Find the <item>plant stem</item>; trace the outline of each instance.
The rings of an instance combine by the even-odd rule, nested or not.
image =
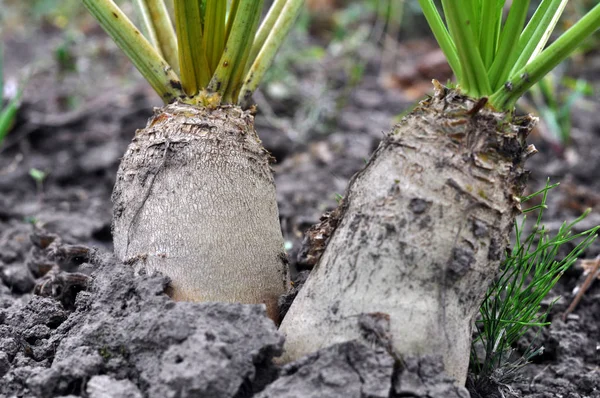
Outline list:
[[[168,10],[163,0],[145,0],[147,4],[150,15],[156,34],[160,50],[165,59],[178,75],[179,73],[179,64],[176,34],[171,21]]]
[[[508,17],[501,34],[499,46],[498,50],[494,57],[494,61],[489,72],[489,80],[492,88],[496,90],[500,84],[506,80],[512,67],[508,62],[517,47],[515,45],[522,30],[525,23],[530,0],[520,0],[512,3]]]
[[[255,37],[255,34],[259,25],[263,1],[260,0],[260,6],[259,11],[255,14],[252,26],[248,37],[250,40],[244,45],[242,57],[241,61],[237,63],[233,71],[231,79],[227,87],[224,98],[228,102],[234,103],[240,91],[242,82],[245,72],[249,67],[249,56],[251,49],[252,42],[251,39]]]
[[[252,48],[249,55],[249,64],[251,65],[256,58],[259,52],[262,48],[269,34],[272,30],[278,18],[281,14],[287,0],[275,0],[271,6],[265,18],[260,26],[258,30],[255,38],[253,42]]]
[[[204,33],[203,37],[206,50],[207,58],[211,74],[215,71],[223,51],[225,43],[225,21],[227,5],[227,2],[222,0],[207,0],[206,7],[206,12],[204,18]]]
[[[505,84],[490,97],[490,103],[496,108],[500,110],[508,110],[515,106],[516,102],[527,90],[561,62],[567,58],[577,47],[582,41],[596,31],[600,26],[600,4],[598,4],[581,19],[530,63],[514,74],[510,77],[509,82]]]
[[[227,22],[225,36],[225,41],[226,43],[228,39],[233,25],[239,4],[239,0],[231,0],[231,3],[227,17]]]
[[[489,68],[492,64],[497,47],[497,37],[496,30],[502,17],[502,5],[504,1],[500,0],[500,6],[498,5],[498,1],[483,1],[481,15],[482,19],[481,26],[481,37],[479,42],[481,54],[486,68]]]
[[[165,103],[169,103],[178,97],[183,96],[180,80],[173,70],[120,9],[115,4],[112,0],[82,0],[85,6],[119,47],[123,50],[144,77],[161,97]]]
[[[443,22],[441,17],[435,5],[432,0],[419,0],[420,5],[437,41],[446,57],[450,66],[460,83],[463,79],[462,74],[463,74],[456,47],[446,27]]]
[[[568,314],[574,311],[577,306],[581,300],[585,293],[589,288],[595,279],[596,279],[600,276],[598,272],[600,268],[600,256],[597,256],[593,262],[588,275],[579,289],[575,297],[567,309],[562,316],[563,322],[566,321]]]
[[[139,12],[143,27],[146,34],[147,39],[158,52],[163,55],[160,49],[160,46],[158,40],[150,14],[150,12],[146,0],[134,0],[135,4]]]
[[[544,48],[566,5],[569,0],[544,0],[539,6],[532,18],[521,35],[519,41],[518,51],[514,54],[518,57],[516,61],[512,62],[513,66],[510,75],[523,68],[529,61],[537,56]]]
[[[468,13],[469,23],[471,27],[475,41],[479,45],[480,41],[481,25],[481,19],[482,5],[480,0],[475,0],[473,1],[469,1],[470,5],[466,7],[465,13]],[[486,2],[489,3],[489,1]]]
[[[456,46],[461,64],[463,68],[463,79],[468,85],[468,87],[462,87],[466,94],[476,97],[480,97],[488,95],[492,92],[488,78],[487,72],[480,54],[478,44],[475,39],[467,14],[462,11],[454,0],[442,0],[445,15],[447,20],[450,33]],[[461,6],[470,6],[468,5],[461,2]],[[470,2],[476,0],[465,0],[463,1]]]
[[[202,18],[199,1],[175,0],[175,15],[178,44],[180,71],[183,87],[188,96],[194,96],[203,87],[208,83],[210,76],[206,50],[203,44],[202,33]]]
[[[253,28],[256,24],[256,18],[260,16],[260,12],[262,8],[263,0],[240,0],[240,2],[225,49],[214,74],[208,85],[208,91],[217,92],[223,96],[231,83],[232,79],[236,72],[240,68],[244,69],[244,65],[239,65],[246,62],[248,51],[243,51],[250,47],[254,34]]]
[[[252,94],[258,87],[267,70],[273,61],[277,52],[291,28],[291,27],[301,10],[304,0],[287,0],[267,38],[262,46],[248,71],[245,75],[244,82],[237,100],[238,104],[248,101]]]

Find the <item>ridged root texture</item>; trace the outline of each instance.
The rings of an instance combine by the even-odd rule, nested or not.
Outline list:
[[[287,277],[284,251],[269,155],[262,145],[254,129],[252,115],[238,107],[228,106],[209,109],[176,103],[157,110],[145,129],[138,130],[120,165],[112,198],[114,203],[113,234],[115,253],[122,260],[148,272],[160,271],[171,278],[171,294],[175,300],[265,303],[270,317],[278,319],[277,299],[285,291]]]
[[[384,139],[364,169],[356,174],[351,181],[342,204],[342,217],[321,258],[284,319],[280,330],[286,335],[284,362],[329,345],[354,339],[373,344],[373,336],[365,327],[365,314],[370,314],[373,320],[389,319],[389,332],[393,348],[401,355],[441,355],[448,373],[464,386],[468,367],[472,325],[485,292],[496,274],[516,216],[519,212],[518,198],[522,193],[525,177],[523,161],[535,148],[525,146],[525,139],[533,124],[529,117],[508,121],[507,115],[493,112],[456,93],[439,87],[436,96],[423,102]]]

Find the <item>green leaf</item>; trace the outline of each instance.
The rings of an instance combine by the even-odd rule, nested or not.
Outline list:
[[[473,33],[474,41],[479,44],[480,40],[481,28],[482,19],[481,21],[482,5],[480,0],[468,1],[470,7],[465,8],[465,13],[468,13],[469,23],[471,27]]]
[[[47,175],[47,173],[38,169],[34,168],[32,168],[29,170],[29,174],[36,182],[40,183],[43,182]]]
[[[3,45],[0,40],[0,145],[1,147],[6,137],[14,125],[20,104],[23,92],[23,85],[21,84],[15,96],[8,102],[4,108],[2,108],[4,104],[4,86],[3,63]]]
[[[252,64],[256,58],[259,52],[262,48],[268,36],[271,32],[278,18],[281,14],[285,5],[287,0],[275,0],[271,6],[265,18],[257,31],[256,36],[253,42],[251,50],[249,56],[249,63]]]
[[[228,40],[233,24],[237,10],[238,9],[240,0],[231,0],[231,3],[227,17],[227,21],[225,37],[225,42]]]

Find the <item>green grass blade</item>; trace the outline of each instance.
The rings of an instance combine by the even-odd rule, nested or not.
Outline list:
[[[463,83],[463,74],[456,47],[433,1],[434,0],[418,0],[428,23],[436,39],[457,79],[459,83]]]
[[[524,27],[530,0],[523,0],[513,2],[507,19],[504,27],[502,30],[498,50],[494,56],[494,60],[489,72],[489,80],[492,88],[496,90],[506,81],[513,65],[509,63],[512,54],[516,53],[517,48],[515,45]]]
[[[555,27],[567,4],[568,0],[544,0],[540,5],[519,39],[518,56],[511,70],[510,75],[526,66],[529,61],[541,53],[549,39],[551,34]]]
[[[254,34],[253,28],[256,26],[256,19],[259,18],[262,7],[263,0],[240,0],[240,2],[228,41],[222,56],[215,72],[208,86],[209,91],[216,92],[224,96],[229,86],[236,71],[245,67],[245,59],[248,53],[247,49],[251,47]]]
[[[163,100],[168,103],[183,95],[179,79],[173,70],[126,16],[115,4],[112,0],[82,0],[85,6],[119,47],[123,50],[132,62]]]
[[[541,194],[543,194],[544,199],[547,195],[548,191],[559,186],[561,184],[559,183],[555,183],[550,185],[548,179],[546,187],[529,195],[522,198],[521,201],[523,203],[530,200],[535,197]]]
[[[245,75],[244,82],[237,100],[238,104],[249,100],[253,92],[257,89],[267,70],[273,62],[276,54],[301,10],[304,0],[288,0],[278,17],[272,29],[249,69]]]
[[[162,55],[159,44],[158,39],[146,0],[133,0],[139,13],[145,35],[148,40],[157,51]]]
[[[443,7],[450,33],[456,46],[461,64],[463,67],[463,78],[468,82],[469,86],[465,91],[466,94],[476,97],[486,96],[492,93],[488,76],[487,71],[485,67],[469,21],[468,14],[463,12],[463,7],[469,7],[470,3],[478,0],[464,0],[459,4],[454,0],[442,0]]]
[[[482,345],[485,351],[485,359],[472,368],[476,378],[488,378],[494,373],[501,375],[511,371],[519,363],[524,364],[539,351],[527,350],[523,358],[515,363],[511,363],[512,346],[532,327],[546,326],[549,322],[546,321],[550,308],[542,309],[542,302],[564,273],[596,238],[598,227],[576,234],[572,232],[575,225],[588,215],[587,211],[571,223],[563,223],[555,236],[550,236],[543,226],[536,227],[523,239],[524,218],[521,224],[515,222],[516,239],[512,252],[507,254],[496,282],[488,290],[480,309],[481,319],[477,321],[477,336],[473,341]],[[522,199],[522,203],[537,195],[542,195],[541,204],[545,206],[547,191],[553,187],[548,179],[545,189]],[[559,260],[561,246],[570,242],[578,242],[564,259]],[[540,208],[537,219],[539,224],[544,208]]]
[[[516,325],[528,327],[539,326],[546,326],[550,324],[550,322],[541,322],[543,323],[528,321],[517,321],[513,319],[499,319],[498,321],[501,323],[508,323]]]
[[[150,15],[156,34],[160,51],[165,59],[178,75],[179,72],[179,65],[177,43],[176,35],[166,6],[164,0],[145,0],[147,4]]]
[[[203,34],[204,41],[204,45],[206,49],[207,58],[211,74],[215,71],[223,51],[225,44],[225,23],[227,6],[227,2],[223,0],[207,0],[206,5],[206,9],[204,19],[204,30]]]
[[[600,4],[598,4],[552,44],[527,65],[523,68],[511,76],[508,83],[504,85],[490,97],[490,103],[499,110],[508,110],[512,108],[516,102],[529,88],[540,80],[549,72],[568,57],[577,47],[585,39],[600,28]]]
[[[200,89],[206,86],[210,78],[210,74],[206,51],[203,42],[201,5],[199,1],[193,0],[175,0],[175,17],[179,56],[180,72],[181,78],[185,92],[190,96],[197,94]]]

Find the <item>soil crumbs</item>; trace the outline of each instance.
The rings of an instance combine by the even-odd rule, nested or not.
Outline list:
[[[56,119],[39,117],[41,110],[26,105],[0,156],[0,389],[0,397],[258,397],[420,397],[437,398],[502,396],[498,391],[478,392],[456,387],[444,373],[439,358],[405,358],[402,366],[378,346],[368,347],[351,342],[330,347],[280,368],[271,360],[282,352],[283,339],[261,306],[226,304],[172,302],[163,292],[168,281],[161,276],[137,275],[111,257],[110,195],[119,160],[136,128],[144,126],[156,102],[146,91],[135,90],[126,94],[112,94],[81,111]],[[360,169],[382,136],[392,125],[392,121],[410,102],[396,91],[382,87],[372,69],[367,68],[367,74],[349,99],[327,136],[310,136],[305,143],[290,143],[259,114],[257,125],[266,147],[279,158],[275,169],[282,226],[294,268],[303,232],[336,206],[336,196],[343,193],[348,179]],[[549,300],[562,296],[552,309],[552,325],[543,330],[537,341],[546,351],[523,370],[521,379],[502,388],[503,397],[600,397],[600,284],[594,284],[575,311],[564,323],[560,317],[572,299],[573,288],[581,284],[582,270],[575,266],[564,275]],[[531,192],[543,185],[548,176],[564,184],[550,194],[547,227],[555,231],[563,221],[575,219],[586,206],[595,209],[577,230],[600,224],[600,182],[596,176],[600,166],[600,123],[594,111],[575,109],[572,156],[558,156],[542,142],[535,142],[542,153],[532,160]],[[44,181],[36,181],[28,175],[33,168],[45,172]],[[515,352],[521,354],[534,336],[526,336]],[[600,253],[598,242],[585,255],[591,259]]]

